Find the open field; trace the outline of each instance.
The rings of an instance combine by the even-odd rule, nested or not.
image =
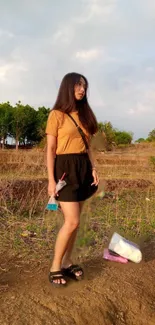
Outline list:
[[[45,210],[47,199],[47,176],[44,153],[40,150],[30,150],[17,152],[9,150],[0,150],[0,248],[0,290],[1,294],[0,308],[1,312],[0,324],[5,325],[38,325],[42,324],[73,325],[97,324],[106,325],[155,325],[155,319],[155,193],[155,167],[150,158],[151,156],[155,157],[155,145],[139,145],[109,153],[96,153],[96,159],[101,181],[99,191],[104,190],[106,195],[102,198],[95,196],[86,203],[81,219],[81,225],[74,254],[76,261],[82,264],[85,270],[85,280],[80,283],[70,283],[66,289],[60,290],[54,290],[48,282],[48,272],[53,250],[53,246],[56,234],[62,222],[61,212],[53,213]],[[139,264],[131,264],[123,265],[104,261],[102,257],[103,253],[103,248],[107,246],[113,231],[117,231],[126,237],[140,244],[143,254],[143,261]]]

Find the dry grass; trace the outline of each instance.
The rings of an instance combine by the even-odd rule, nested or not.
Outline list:
[[[47,175],[45,154],[43,150],[39,149],[35,149],[31,150],[19,150],[18,152],[15,150],[1,150],[0,153],[0,178],[3,179],[28,179],[45,178]]]
[[[95,154],[101,180],[99,191],[103,190],[107,193],[111,191],[113,195],[105,196],[102,199],[96,196],[86,203],[81,220],[81,228],[77,239],[78,254],[87,254],[92,250],[101,248],[107,242],[112,231],[117,230],[121,233],[132,237],[151,236],[155,231],[155,173],[149,161],[149,156],[155,156],[155,147],[150,145],[146,147],[137,146],[117,151],[113,153],[101,154],[103,153]],[[47,175],[44,152],[40,150],[18,151],[0,150],[0,199],[1,207],[0,244],[3,243],[2,254],[22,254],[26,259],[28,255],[34,259],[41,254],[49,256],[57,230],[61,223],[62,217],[60,212],[55,213],[46,211],[45,209],[47,201]],[[35,237],[22,237],[23,230],[29,230],[37,232]]]

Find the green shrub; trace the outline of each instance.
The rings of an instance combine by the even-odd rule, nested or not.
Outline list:
[[[155,156],[150,156],[149,158],[149,162],[151,166],[153,169],[154,171],[155,169]]]

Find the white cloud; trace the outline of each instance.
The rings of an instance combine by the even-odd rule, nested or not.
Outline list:
[[[73,16],[71,15],[69,19],[63,23],[59,27],[56,31],[53,36],[53,42],[57,42],[68,43],[72,41],[75,35],[75,41],[76,39],[75,32],[78,27],[78,25],[83,24],[81,25],[86,24],[89,22],[93,22],[97,23],[100,19],[102,23],[108,22],[109,18],[112,19],[116,17],[115,12],[116,7],[118,0],[81,0],[81,11]],[[84,29],[83,31],[83,35],[84,33]],[[111,15],[113,14],[114,16]]]
[[[74,56],[79,62],[90,63],[92,61],[96,60],[96,64],[97,62],[96,58],[97,59],[100,59],[102,63],[102,64],[113,63],[118,63],[118,59],[115,57],[111,56],[108,52],[106,48],[101,47],[99,48],[93,48],[86,50],[82,50],[82,49],[77,51],[74,55]]]
[[[136,111],[132,108],[131,107],[128,111],[129,116],[130,115],[133,115],[135,112]]]
[[[83,50],[76,52],[75,57],[78,59],[89,61],[96,59],[100,54],[101,53],[100,50],[96,49],[91,49],[89,50]]]
[[[147,2],[143,1],[145,2],[142,2],[143,9],[144,9],[146,15],[146,12],[149,14],[150,18],[155,18],[155,1],[153,0],[147,0]]]
[[[128,110],[128,113],[129,115],[146,116],[149,114],[154,112],[155,96],[155,85],[150,85],[146,83],[145,82],[145,87],[143,84],[140,90],[139,88],[139,95],[137,91],[137,97],[139,97],[139,100],[135,103],[133,103],[133,107]],[[150,86],[150,90],[149,88]]]
[[[73,18],[76,23],[83,24],[87,23],[87,22],[96,18],[98,19],[101,18],[103,23],[103,21],[107,21],[109,17],[110,16],[114,13],[115,7],[116,9],[117,0],[82,0],[83,7],[82,14],[77,17]]]
[[[5,80],[5,78],[7,74],[7,73],[12,67],[12,65],[10,64],[7,64],[0,66],[0,80]]]
[[[69,28],[69,26],[65,26],[67,27],[62,27],[55,32],[52,38],[54,43],[58,42],[67,43],[69,44],[72,40],[74,35],[74,30],[73,28]]]
[[[8,79],[13,76],[14,76],[15,80],[16,78],[15,76],[17,72],[22,71],[27,71],[26,67],[21,63],[20,62],[18,63],[11,63],[5,64],[0,66],[0,81],[6,82],[10,80]]]
[[[14,36],[14,34],[12,32],[5,30],[0,29],[0,39],[2,37],[13,38]]]
[[[149,66],[146,68],[146,72],[149,73],[154,73],[155,69],[153,68],[155,67]]]
[[[143,103],[139,102],[135,105],[135,108],[133,108],[129,109],[128,113],[130,114],[128,115],[137,115],[135,114],[139,115],[144,114],[148,114],[151,110],[152,112],[152,107],[147,106]]]

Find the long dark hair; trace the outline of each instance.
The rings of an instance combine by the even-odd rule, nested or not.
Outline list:
[[[65,113],[70,113],[74,110],[78,110],[79,119],[83,126],[89,133],[91,135],[95,134],[98,130],[98,126],[96,118],[93,112],[88,103],[87,96],[88,82],[86,78],[82,75],[77,73],[69,73],[64,76],[64,77],[61,83],[56,101],[54,105],[53,110],[58,110]],[[74,93],[74,89],[75,85],[79,83],[81,78],[85,79],[86,87],[85,94],[82,100],[76,100]]]

